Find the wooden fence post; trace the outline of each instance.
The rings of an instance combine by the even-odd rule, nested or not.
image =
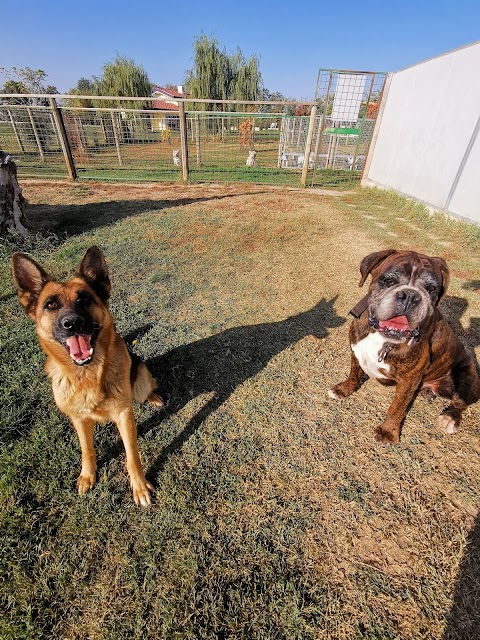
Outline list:
[[[305,188],[309,166],[310,156],[315,126],[316,125],[317,105],[313,105],[310,116],[309,125],[306,143],[305,145],[304,160],[301,179],[301,185]]]
[[[58,135],[64,156],[68,172],[72,180],[76,180],[77,174],[72,153],[70,147],[61,113],[57,106],[55,98],[50,98],[49,100],[52,113],[56,126]]]
[[[188,181],[189,170],[188,153],[188,144],[185,107],[185,102],[179,102],[179,121],[180,127],[181,149],[182,173],[183,181],[186,182]]]

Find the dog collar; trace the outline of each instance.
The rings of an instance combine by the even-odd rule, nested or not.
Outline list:
[[[364,312],[367,308],[368,306],[368,302],[369,294],[367,294],[348,312],[353,316],[358,319]]]

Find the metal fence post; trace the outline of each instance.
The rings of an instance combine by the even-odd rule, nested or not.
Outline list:
[[[114,115],[114,114],[113,110],[111,113],[111,117],[112,127],[117,154],[119,165],[121,167],[123,166],[123,162],[122,158],[120,145],[117,130],[117,126],[116,119]]]
[[[27,112],[29,117],[32,128],[39,152],[40,157],[42,162],[45,162],[45,158],[40,137],[38,131],[33,115],[31,108],[27,108]]]
[[[309,166],[310,155],[316,121],[317,109],[317,105],[313,105],[310,116],[308,133],[305,148],[303,170],[302,168],[301,184],[304,188],[306,185],[306,183]]]
[[[200,118],[199,114],[195,114],[195,134],[196,150],[197,162],[197,166],[201,166],[202,161],[201,160],[201,147],[200,124]]]
[[[322,111],[321,120],[318,128],[313,171],[311,185],[313,187],[317,171],[318,155],[321,145],[323,133],[326,126],[327,110],[329,102],[330,92],[334,72],[330,71],[328,85],[324,100]],[[318,100],[318,88],[320,81],[320,70],[319,72],[317,82],[316,96]],[[329,153],[327,153],[325,168],[328,168],[328,163]],[[330,138],[330,144],[331,142],[331,136]]]
[[[179,102],[179,121],[180,127],[181,149],[182,173],[183,181],[186,182],[188,181],[189,170],[188,153],[188,144],[185,107],[185,102]]]
[[[366,101],[365,112],[361,122],[359,135],[353,158],[352,166],[350,171],[350,175],[349,184],[351,184],[353,177],[355,169],[358,154],[361,142],[368,110],[375,80],[376,75],[377,74],[373,73],[371,82],[368,94]],[[363,171],[363,167],[360,176],[360,182],[362,177]],[[364,162],[365,165],[365,159]]]
[[[368,175],[375,149],[377,140],[381,126],[384,112],[393,75],[392,73],[388,73],[384,79],[379,98],[379,109],[376,116],[374,128],[363,166],[360,179],[360,183],[363,184],[364,178],[368,179]]]
[[[64,124],[62,116],[54,98],[50,98],[49,100],[57,130],[58,135],[64,156],[68,172],[72,180],[77,180],[77,173]]]

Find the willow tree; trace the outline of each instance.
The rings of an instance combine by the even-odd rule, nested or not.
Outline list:
[[[246,61],[239,49],[237,53],[233,58],[234,68],[234,80],[231,87],[230,95],[230,99],[237,100],[257,100],[261,89],[261,74],[259,68],[259,62],[255,55]],[[245,110],[256,111],[255,107],[249,109],[246,105],[239,105]]]
[[[151,91],[152,85],[148,76],[142,65],[136,64],[134,60],[118,55],[114,61],[105,64],[103,68],[103,74],[93,82],[93,91],[95,95],[102,96],[112,96],[125,97],[138,96],[151,97]],[[93,103],[98,107],[118,107],[142,109],[146,101],[114,101],[98,100]]]
[[[148,76],[142,65],[136,64],[134,60],[118,55],[114,61],[104,65],[102,77],[94,79],[93,86],[94,94],[98,96],[139,97],[152,97],[152,85]],[[137,113],[126,110],[133,109],[144,109],[147,101],[141,100],[93,100],[93,105],[98,108],[120,108],[125,111],[118,113],[111,112],[110,117],[106,117],[102,121],[105,131],[106,138],[111,141],[117,138],[119,131],[123,142],[132,142],[135,138],[135,132],[139,129],[149,128],[149,121],[145,117],[138,120]]]
[[[254,55],[247,61],[239,48],[233,55],[227,54],[225,50],[220,49],[218,40],[202,35],[194,41],[194,64],[192,69],[187,72],[186,81],[186,87],[192,99],[197,98],[217,100],[255,100],[260,92],[262,82],[258,58]],[[232,110],[229,105],[215,105],[215,103],[198,103],[194,106],[199,110]]]

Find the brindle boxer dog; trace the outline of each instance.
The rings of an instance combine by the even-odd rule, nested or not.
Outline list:
[[[474,363],[438,309],[438,303],[446,292],[449,280],[449,271],[445,260],[439,257],[431,257],[411,251],[397,251],[390,249],[366,255],[360,266],[361,278],[359,286],[363,285],[368,275],[372,276],[368,294],[351,312],[356,318],[350,326],[351,368],[348,379],[329,390],[330,398],[341,399],[347,397],[357,389],[364,373],[385,385],[396,384],[396,392],[384,423],[377,427],[375,440],[384,444],[399,443],[401,426],[408,407],[418,389],[428,399],[439,395],[452,401],[439,418],[439,425],[448,433],[454,433],[459,426],[464,408],[480,399],[480,383]]]
[[[84,494],[94,485],[96,476],[96,458],[93,443],[94,423],[111,420],[117,425],[126,451],[127,468],[135,502],[145,506],[151,503],[150,492],[153,488],[145,478],[138,451],[136,427],[132,407],[132,398],[139,402],[148,401],[157,406],[164,406],[161,398],[155,393],[156,383],[145,365],[134,354],[130,354],[124,341],[116,331],[108,307],[110,284],[106,262],[100,249],[94,246],[86,252],[74,278],[65,283],[58,282],[30,257],[21,253],[15,253],[12,260],[13,274],[20,301],[29,317],[34,320],[40,345],[47,356],[45,371],[51,379],[54,398],[59,409],[70,418],[79,438],[82,454],[82,468],[77,484],[79,493]]]

